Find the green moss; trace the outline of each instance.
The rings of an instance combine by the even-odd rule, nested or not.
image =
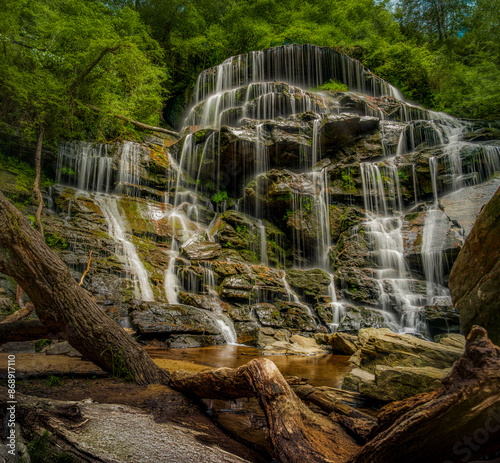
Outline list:
[[[43,350],[43,348],[50,344],[50,340],[48,339],[40,339],[35,342],[35,352],[37,352],[37,353]]]
[[[48,387],[52,387],[61,386],[63,383],[63,378],[61,377],[56,376],[52,375],[49,375],[46,382],[46,386]]]
[[[63,237],[61,237],[56,233],[52,234],[48,232],[45,232],[44,237],[45,235],[45,241],[47,245],[48,246],[53,249],[56,249],[61,250],[65,249],[69,246],[68,245],[66,241]]]
[[[349,88],[347,85],[337,81],[333,79],[330,79],[330,80],[315,88],[310,89],[312,92],[331,91],[335,92],[336,91],[340,91],[345,92],[349,90]]]

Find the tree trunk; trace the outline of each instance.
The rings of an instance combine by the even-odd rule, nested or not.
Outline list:
[[[34,311],[34,307],[31,303],[27,303],[26,306],[23,307],[12,314],[4,318],[0,323],[1,324],[8,324],[19,321],[24,318],[28,316]]]
[[[73,278],[67,266],[45,243],[43,237],[31,227],[29,223],[0,192],[0,271],[14,278],[30,298],[41,322],[51,330],[60,333],[76,349],[97,365],[115,375],[129,377],[139,384],[159,383],[167,381],[168,373],[157,366],[135,340],[130,337],[123,329],[100,309],[87,292]]]
[[[40,233],[44,238],[44,229],[43,225],[41,221],[41,215],[43,208],[44,204],[42,195],[40,190],[41,170],[41,161],[42,151],[44,132],[44,127],[42,124],[39,129],[37,140],[36,150],[35,157],[35,177],[33,190],[37,197],[38,205],[35,217],[36,224]]]
[[[255,359],[234,370],[225,368],[193,374],[179,371],[172,373],[171,384],[177,389],[202,398],[224,398],[247,397],[253,395],[257,397],[266,415],[274,456],[282,463],[344,462],[358,451],[358,446],[340,425],[323,416],[313,413],[294,393],[273,362],[266,359]]]

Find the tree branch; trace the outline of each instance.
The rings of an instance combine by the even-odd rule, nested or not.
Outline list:
[[[110,53],[113,53],[122,48],[122,44],[118,46],[105,48],[100,54],[87,68],[73,83],[69,88],[70,93],[82,82],[105,56]]]
[[[142,130],[149,130],[167,134],[175,137],[179,137],[180,135],[179,133],[171,130],[159,127],[153,126],[137,121],[125,116],[117,114],[112,114],[110,115],[116,118],[128,122]],[[105,112],[96,106],[81,102],[85,106],[94,111],[101,113]]]

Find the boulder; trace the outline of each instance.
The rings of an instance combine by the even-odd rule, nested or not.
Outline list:
[[[178,304],[144,304],[146,310],[138,310],[131,313],[132,323],[139,333],[143,335],[157,335],[168,336],[174,334],[217,335],[221,335],[221,330],[214,317],[211,313],[194,307]]]
[[[463,354],[463,349],[423,340],[414,336],[394,333],[386,328],[378,329],[369,328],[360,330],[358,335],[360,347],[351,358],[350,362],[374,374],[377,365],[424,368],[429,366],[440,369],[449,368]]]
[[[439,204],[448,217],[463,228],[465,236],[469,234],[482,208],[491,198],[500,186],[500,179],[495,178],[487,182],[464,188],[449,194],[439,199]]]
[[[313,355],[323,353],[325,353],[325,349],[318,345],[315,339],[298,335],[294,335],[290,337],[289,341],[275,341],[266,345],[264,349],[265,349],[266,354],[272,354],[277,355],[281,354],[290,355]]]
[[[415,368],[417,367],[392,367],[384,365],[377,365],[374,375],[363,370],[357,369],[348,374],[343,383],[343,388],[356,391],[371,398],[383,401],[395,401],[402,400],[420,393],[428,392],[442,387],[441,380],[451,371],[451,367],[446,369],[439,369],[431,367]]]
[[[211,260],[216,258],[220,256],[221,252],[221,246],[219,243],[215,243],[207,241],[201,241],[197,242],[193,242],[181,247],[181,253],[186,255],[190,260]]]
[[[345,314],[341,320],[337,330],[339,332],[357,334],[361,329],[370,328],[389,328],[390,323],[385,314],[379,310],[360,306],[360,307],[351,306],[349,305]]]
[[[454,306],[459,309],[461,322],[462,334],[467,335],[474,325],[480,325],[487,330],[490,338],[496,345],[500,344],[500,299],[498,295],[498,290],[500,278],[500,187],[480,213],[457,258],[450,274],[450,289]]]
[[[430,338],[433,339],[437,336],[449,333],[460,333],[460,315],[458,310],[452,305],[451,300],[447,297],[437,299],[434,304],[425,306],[424,308],[426,320]]]
[[[325,335],[325,340],[327,344],[331,347],[332,353],[342,355],[352,355],[355,353],[359,346],[358,340],[357,336],[352,335],[345,333],[337,333]]]

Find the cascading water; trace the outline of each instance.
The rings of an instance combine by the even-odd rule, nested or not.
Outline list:
[[[444,251],[450,221],[439,203],[444,194],[488,180],[500,169],[500,149],[496,144],[465,142],[464,135],[471,127],[442,113],[433,112],[405,102],[397,89],[374,75],[360,63],[333,50],[309,45],[288,45],[233,57],[198,75],[192,105],[184,121],[185,135],[167,150],[168,180],[163,204],[152,221],[165,224],[169,232],[160,251],[164,259],[164,292],[158,298],[170,304],[190,304],[206,312],[219,328],[227,344],[233,344],[257,324],[276,327],[289,326],[300,331],[291,319],[315,321],[308,335],[321,324],[323,331],[336,331],[353,309],[366,309],[394,331],[424,333],[423,307],[447,296]],[[124,264],[136,282],[142,300],[152,300],[151,284],[130,238],[128,225],[115,196],[105,195],[118,190],[135,196],[146,189],[143,176],[145,155],[138,144],[126,143],[114,151],[107,145],[78,144],[61,146],[58,163],[60,181],[93,193],[107,220],[111,236],[120,247]],[[340,244],[349,239],[365,243],[354,257],[355,277],[368,276],[370,291],[361,289],[362,281],[351,280],[336,266],[350,250]],[[418,260],[421,270],[408,260],[404,231],[412,215],[422,216]],[[350,92],[319,92],[314,90],[331,79],[348,85]],[[318,282],[304,283],[294,272],[306,275],[310,270],[318,271]]]

